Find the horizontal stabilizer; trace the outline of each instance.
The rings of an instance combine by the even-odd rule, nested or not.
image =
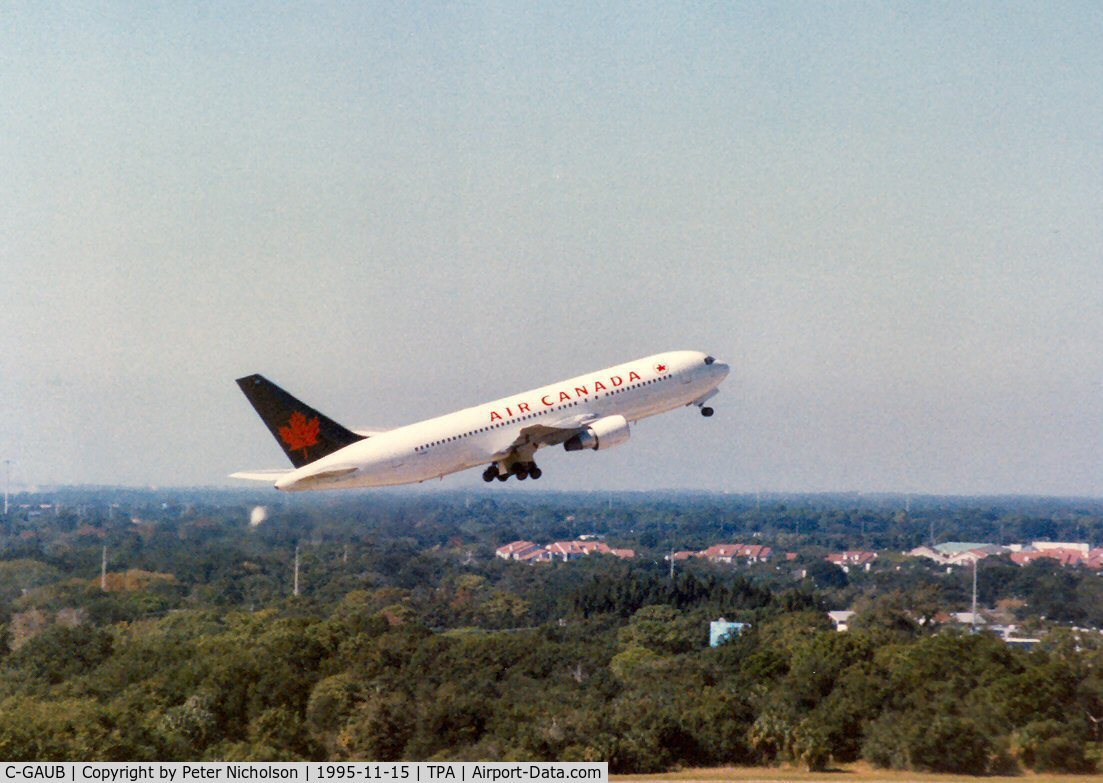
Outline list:
[[[320,485],[324,485],[356,472],[359,468],[355,466],[341,466],[337,465],[311,474],[303,475],[293,481],[277,484],[277,488],[286,491],[298,491],[316,488]]]
[[[310,474],[302,478],[299,483],[321,480],[328,480],[348,475],[357,471],[358,467],[353,466],[349,467],[337,467]]]
[[[233,473],[228,477],[248,480],[259,481],[273,482],[294,471],[283,469],[269,469],[267,470],[243,471]]]

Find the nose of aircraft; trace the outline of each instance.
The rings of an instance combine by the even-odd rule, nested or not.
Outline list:
[[[709,355],[704,360],[705,364],[708,365],[711,372],[714,376],[718,376],[718,382],[726,378],[730,371],[729,365],[725,363],[717,361],[713,356]]]

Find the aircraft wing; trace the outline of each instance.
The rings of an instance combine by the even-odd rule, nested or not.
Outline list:
[[[271,482],[273,483],[283,476],[294,471],[290,469],[269,469],[265,470],[245,471],[229,474],[229,477],[248,480]]]
[[[499,452],[499,456],[504,456],[523,446],[530,445],[537,448],[561,444],[588,426],[600,417],[592,413],[574,415],[551,421],[547,421],[525,427],[520,431],[516,439],[508,446]]]

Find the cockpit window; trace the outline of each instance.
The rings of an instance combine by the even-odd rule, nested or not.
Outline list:
[[[714,363],[716,359],[712,356],[710,355],[705,357],[704,362],[706,365],[710,365]]]

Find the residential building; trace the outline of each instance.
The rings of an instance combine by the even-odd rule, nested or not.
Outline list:
[[[836,611],[830,611],[827,613],[835,627],[836,631],[840,632],[844,632],[848,630],[850,620],[856,613],[850,610],[838,610]]]
[[[844,572],[848,573],[852,567],[860,567],[869,572],[871,563],[877,558],[877,553],[870,551],[855,551],[832,553],[826,556],[825,560],[839,566]]]
[[[522,562],[532,563],[537,562],[547,562],[553,560],[551,553],[543,547],[538,547],[515,558]]]
[[[949,565],[953,566],[962,565],[971,566],[976,562],[989,556],[991,554],[983,548],[977,548],[964,551],[958,552],[949,556],[945,561]]]
[[[498,548],[495,553],[498,557],[526,562],[546,562],[552,560],[572,561],[593,554],[605,554],[627,559],[636,557],[633,549],[612,549],[603,542],[594,540],[576,540],[574,541],[558,541],[542,547],[528,541],[516,541]]]
[[[1011,553],[1010,558],[1013,562],[1021,566],[1025,566],[1039,559],[1049,559],[1056,560],[1061,566],[1075,565],[1079,564],[1086,559],[1090,559],[1090,554],[1079,549],[1072,549],[1056,547],[1051,547],[1040,550],[1026,550]]]
[[[496,551],[496,556],[503,559],[522,560],[524,556],[542,548],[529,541],[515,541],[500,547]]]
[[[979,612],[975,614],[971,612],[954,612],[950,614],[951,621],[964,625],[977,626],[987,625],[987,622]]]
[[[923,546],[917,547],[906,553],[910,556],[917,557],[925,557],[943,565],[955,566],[962,565],[971,565],[978,560],[988,556],[1002,554],[1010,550],[1006,547],[989,543],[967,542],[946,542],[933,547]]]
[[[1085,556],[1089,554],[1090,548],[1089,544],[1080,542],[1061,542],[1039,541],[1034,541],[1030,544],[1035,551],[1060,550],[1074,550]]]
[[[769,546],[755,544],[749,545],[737,543],[735,544],[717,544],[697,553],[697,557],[702,557],[714,562],[731,563],[741,560],[751,563],[764,562],[772,556],[772,550]]]

